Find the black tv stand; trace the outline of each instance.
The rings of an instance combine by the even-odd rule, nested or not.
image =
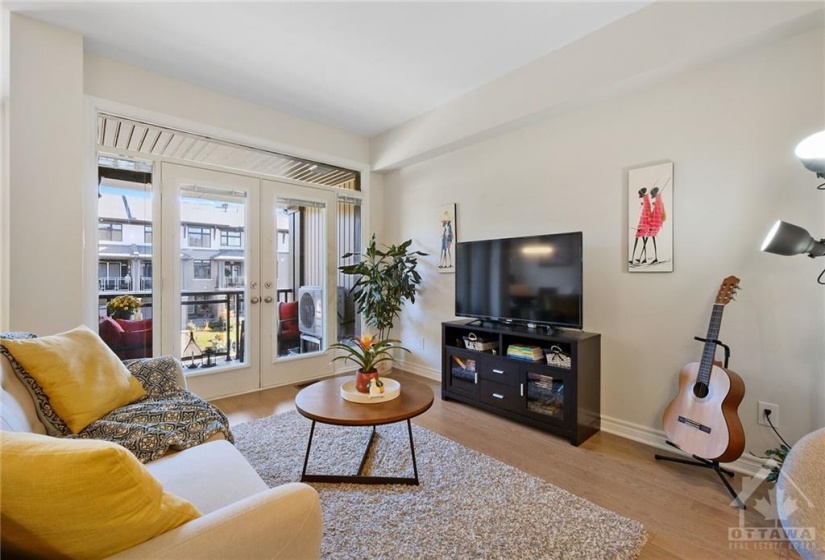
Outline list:
[[[462,320],[442,323],[442,399],[458,401],[507,418],[566,437],[576,447],[600,429],[600,335],[587,332],[546,329],[543,324],[533,329],[521,324],[494,323]],[[534,362],[506,356],[507,349],[511,344],[541,347],[547,354],[554,346],[571,358],[567,366],[551,365],[544,359]],[[471,333],[475,338],[469,346],[465,340]],[[485,342],[480,350],[467,347]]]

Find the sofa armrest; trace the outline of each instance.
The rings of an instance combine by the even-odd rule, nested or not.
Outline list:
[[[118,560],[136,559],[171,558],[225,559],[229,558],[301,560],[320,558],[322,523],[320,502],[317,492],[310,486],[299,483],[289,483],[254,495],[194,520],[112,557]]]

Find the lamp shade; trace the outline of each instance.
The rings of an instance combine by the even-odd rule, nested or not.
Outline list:
[[[766,237],[761,248],[762,251],[781,255],[790,256],[800,254],[806,254],[811,257],[816,257],[825,255],[825,244],[821,241],[817,241],[804,229],[798,226],[779,220],[774,225]]]
[[[807,169],[819,175],[825,175],[825,131],[821,131],[810,136],[801,141],[797,146],[795,150],[795,154]]]

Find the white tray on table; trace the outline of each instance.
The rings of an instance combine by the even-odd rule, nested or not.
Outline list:
[[[371,404],[390,401],[396,398],[400,395],[400,382],[389,378],[380,378],[384,385],[384,393],[379,396],[371,396],[367,393],[358,392],[355,387],[356,383],[353,378],[343,383],[340,390],[341,396],[345,400],[358,403]]]

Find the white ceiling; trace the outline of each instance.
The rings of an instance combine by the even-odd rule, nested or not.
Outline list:
[[[652,2],[475,2],[443,3],[391,2],[346,3],[212,2],[48,2],[44,1],[4,2],[7,9],[83,34],[87,51],[164,74],[312,120],[370,137],[426,112],[646,6]]]

